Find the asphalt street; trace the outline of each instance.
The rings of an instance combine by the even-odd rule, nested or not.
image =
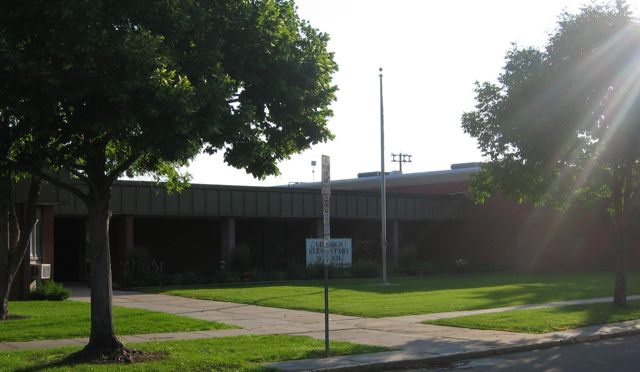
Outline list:
[[[415,372],[450,371],[471,371],[475,372],[488,371],[516,371],[520,372],[535,371],[571,372],[576,371],[610,371],[623,372],[640,371],[640,336],[631,336],[627,337],[607,339],[595,342],[563,346],[544,350],[539,350],[457,362],[448,367],[417,369],[409,370]]]

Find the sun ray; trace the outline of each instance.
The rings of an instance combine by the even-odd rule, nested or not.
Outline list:
[[[567,206],[574,204],[577,193],[574,191],[587,184],[600,167],[604,155],[621,128],[628,120],[628,114],[638,102],[640,94],[640,52],[633,53],[624,69],[620,70],[597,99],[592,99],[592,108],[582,117],[576,137],[583,133],[583,138],[569,138],[553,158],[561,159],[562,152],[576,141],[583,141],[583,145],[588,141],[593,141],[594,148],[592,156],[585,162],[584,147],[576,146],[555,180],[550,185],[548,191],[552,193],[568,183],[574,192],[568,192]],[[574,91],[578,94],[595,79],[599,78],[598,73],[603,72],[621,56],[629,55],[629,50],[637,50],[638,41],[630,26],[622,29],[577,65],[573,73],[565,76],[557,81],[541,96],[537,97],[532,104],[539,107],[558,98],[564,84],[575,82]],[[566,214],[550,219],[544,235],[539,237],[538,247],[531,258],[534,265],[539,261],[543,250],[547,248],[562,227]],[[534,209],[528,217],[525,225],[531,226],[543,216],[543,209]],[[587,134],[596,132],[600,125],[607,125],[602,136],[589,138]]]

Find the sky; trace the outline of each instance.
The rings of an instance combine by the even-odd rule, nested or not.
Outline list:
[[[391,162],[391,153],[412,154],[412,162],[403,165],[404,173],[431,171],[449,169],[450,164],[483,161],[474,139],[463,132],[460,125],[462,113],[474,109],[474,81],[495,81],[501,70],[506,52],[513,45],[543,47],[552,32],[562,11],[577,12],[585,1],[563,0],[344,0],[297,0],[298,14],[316,28],[330,35],[329,50],[334,52],[339,69],[333,80],[338,87],[337,100],[332,105],[334,116],[329,119],[329,128],[336,137],[333,141],[318,145],[279,164],[281,175],[258,180],[240,170],[225,165],[221,155],[201,155],[194,160],[188,169],[194,183],[237,185],[286,185],[290,183],[319,181],[321,154],[331,157],[331,179],[355,178],[358,172],[380,171],[380,112],[379,67],[383,68],[384,119],[385,127],[385,171],[397,170],[400,164]],[[640,0],[628,1],[634,13],[638,14]],[[312,161],[318,164],[313,173]]]

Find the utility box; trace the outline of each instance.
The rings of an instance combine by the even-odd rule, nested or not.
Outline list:
[[[51,265],[49,264],[31,264],[31,278],[34,279],[50,279],[51,277]]]

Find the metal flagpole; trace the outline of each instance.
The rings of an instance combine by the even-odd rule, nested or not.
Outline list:
[[[379,76],[380,82],[380,126],[381,136],[380,134],[381,142],[381,192],[381,238],[382,260],[382,280],[383,284],[387,284],[387,272],[386,257],[387,247],[386,224],[386,194],[384,152],[384,120],[383,97],[382,67],[378,68],[380,72]]]

